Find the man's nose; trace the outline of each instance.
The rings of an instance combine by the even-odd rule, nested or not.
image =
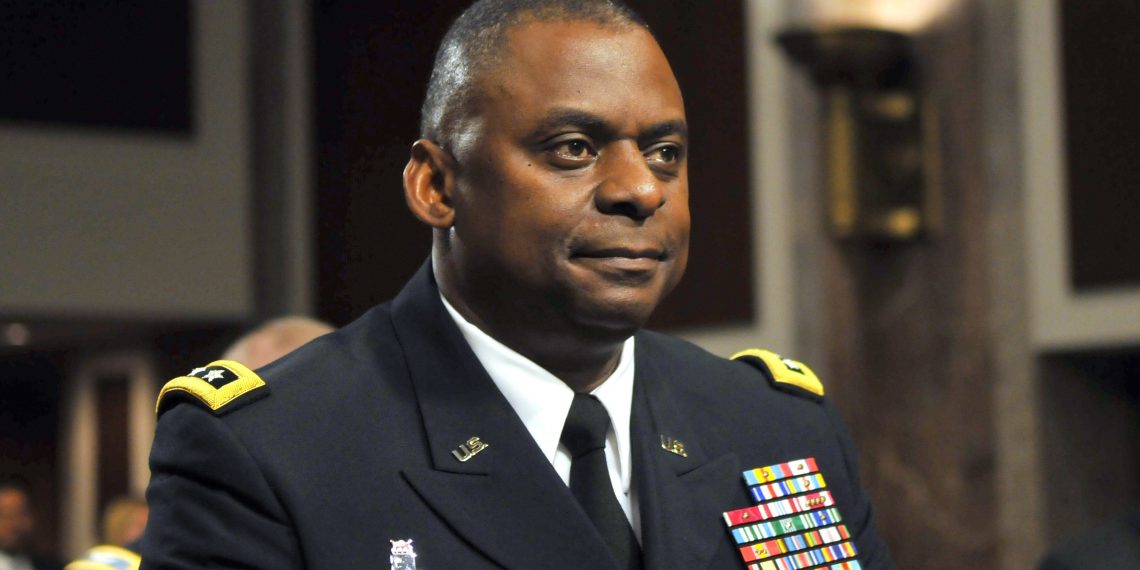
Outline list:
[[[602,158],[605,177],[598,187],[595,198],[599,211],[606,214],[625,216],[637,220],[643,220],[651,216],[665,204],[666,199],[663,182],[651,168],[639,148],[632,142],[614,147]]]

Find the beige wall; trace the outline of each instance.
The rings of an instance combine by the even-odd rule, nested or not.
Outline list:
[[[140,133],[102,131],[56,126],[0,125],[0,268],[0,315],[63,317],[144,318],[244,318],[253,309],[252,240],[253,199],[251,194],[250,69],[248,34],[250,1],[234,2],[192,2],[193,29],[199,34],[193,42],[193,135],[188,138]]]

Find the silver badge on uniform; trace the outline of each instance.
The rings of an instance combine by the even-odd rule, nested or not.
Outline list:
[[[412,545],[413,539],[406,539],[404,540],[390,540],[391,545],[390,566],[391,570],[416,570],[416,565],[415,558],[417,556]]]

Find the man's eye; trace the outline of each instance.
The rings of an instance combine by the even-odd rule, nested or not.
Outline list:
[[[574,158],[585,158],[593,155],[594,153],[589,143],[583,140],[572,140],[562,142],[553,147],[553,152],[560,156]]]
[[[557,167],[572,169],[579,168],[591,164],[596,158],[598,154],[588,139],[576,138],[556,142],[549,146],[547,151],[551,157],[551,162]]]
[[[682,151],[678,146],[670,144],[650,148],[645,154],[647,159],[652,163],[660,165],[671,165],[676,163],[681,159]]]

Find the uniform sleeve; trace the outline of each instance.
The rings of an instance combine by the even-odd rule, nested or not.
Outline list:
[[[147,494],[150,514],[142,545],[142,570],[185,570],[207,568],[242,569],[289,569],[302,567],[296,536],[284,510],[256,463],[239,440],[221,420],[192,404],[182,404],[167,411],[160,418],[150,459],[152,475]]]
[[[852,486],[856,495],[854,512],[849,515],[845,514],[849,522],[848,527],[853,534],[860,563],[865,570],[894,570],[895,566],[890,556],[888,549],[877,532],[873,507],[862,486],[855,446],[842,420],[830,400],[824,399],[824,405],[837,433]]]

